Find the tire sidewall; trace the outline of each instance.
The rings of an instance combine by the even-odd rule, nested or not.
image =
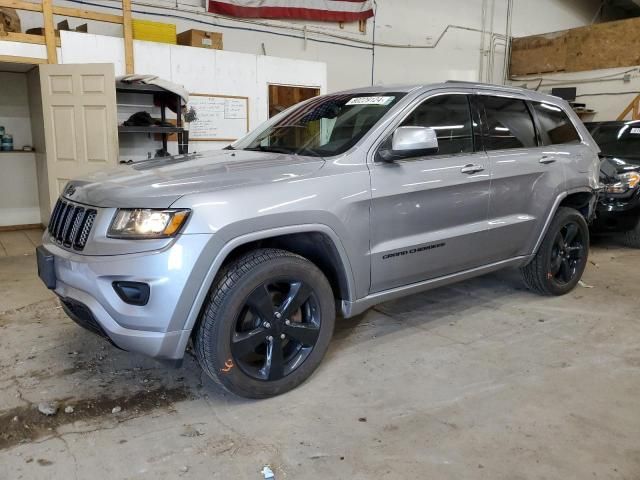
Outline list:
[[[212,368],[219,381],[230,390],[250,398],[265,398],[284,393],[294,388],[306,380],[319,365],[326,352],[332,336],[335,322],[335,303],[330,285],[320,270],[305,259],[290,255],[271,259],[257,265],[234,281],[228,290],[215,314],[215,321],[207,323],[205,327],[216,329],[209,338],[213,339],[213,344],[201,346],[205,349],[209,349],[208,358],[213,360]],[[321,322],[318,340],[310,354],[300,366],[284,378],[274,381],[263,381],[250,377],[236,364],[231,351],[231,339],[239,315],[246,302],[247,297],[258,287],[266,282],[277,281],[278,277],[298,279],[308,284],[313,290],[318,301]]]

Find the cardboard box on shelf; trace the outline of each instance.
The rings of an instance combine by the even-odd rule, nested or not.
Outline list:
[[[205,48],[216,49],[223,50],[223,37],[222,33],[216,32],[210,32],[201,30],[191,29],[177,35],[177,43],[181,45]]]

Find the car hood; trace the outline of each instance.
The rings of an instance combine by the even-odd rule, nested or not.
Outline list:
[[[617,175],[634,171],[640,171],[640,158],[625,158],[610,156],[603,156],[601,163],[601,172],[604,177],[614,179]]]
[[[69,200],[98,207],[135,208],[168,208],[182,196],[195,193],[202,193],[230,188],[275,182],[309,175],[318,170],[324,165],[324,159],[266,152],[220,150],[199,154],[153,159],[129,165],[122,165],[113,170],[100,172],[71,181],[62,194]]]

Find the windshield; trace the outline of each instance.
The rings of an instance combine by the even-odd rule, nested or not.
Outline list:
[[[406,93],[386,93],[377,95],[366,94],[344,94],[328,95],[314,98],[305,103],[284,112],[276,117],[262,128],[233,144],[232,148],[237,149],[307,155],[320,157],[339,155],[355,145]]]
[[[636,123],[611,125],[602,125],[596,126],[590,133],[601,149],[603,155],[614,157],[640,159],[640,122]]]

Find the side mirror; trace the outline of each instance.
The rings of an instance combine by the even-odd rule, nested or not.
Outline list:
[[[383,161],[392,162],[397,159],[408,158],[437,153],[439,149],[438,141],[436,131],[432,128],[426,127],[404,126],[396,129],[393,135],[391,143],[391,149],[381,150],[379,155]]]

